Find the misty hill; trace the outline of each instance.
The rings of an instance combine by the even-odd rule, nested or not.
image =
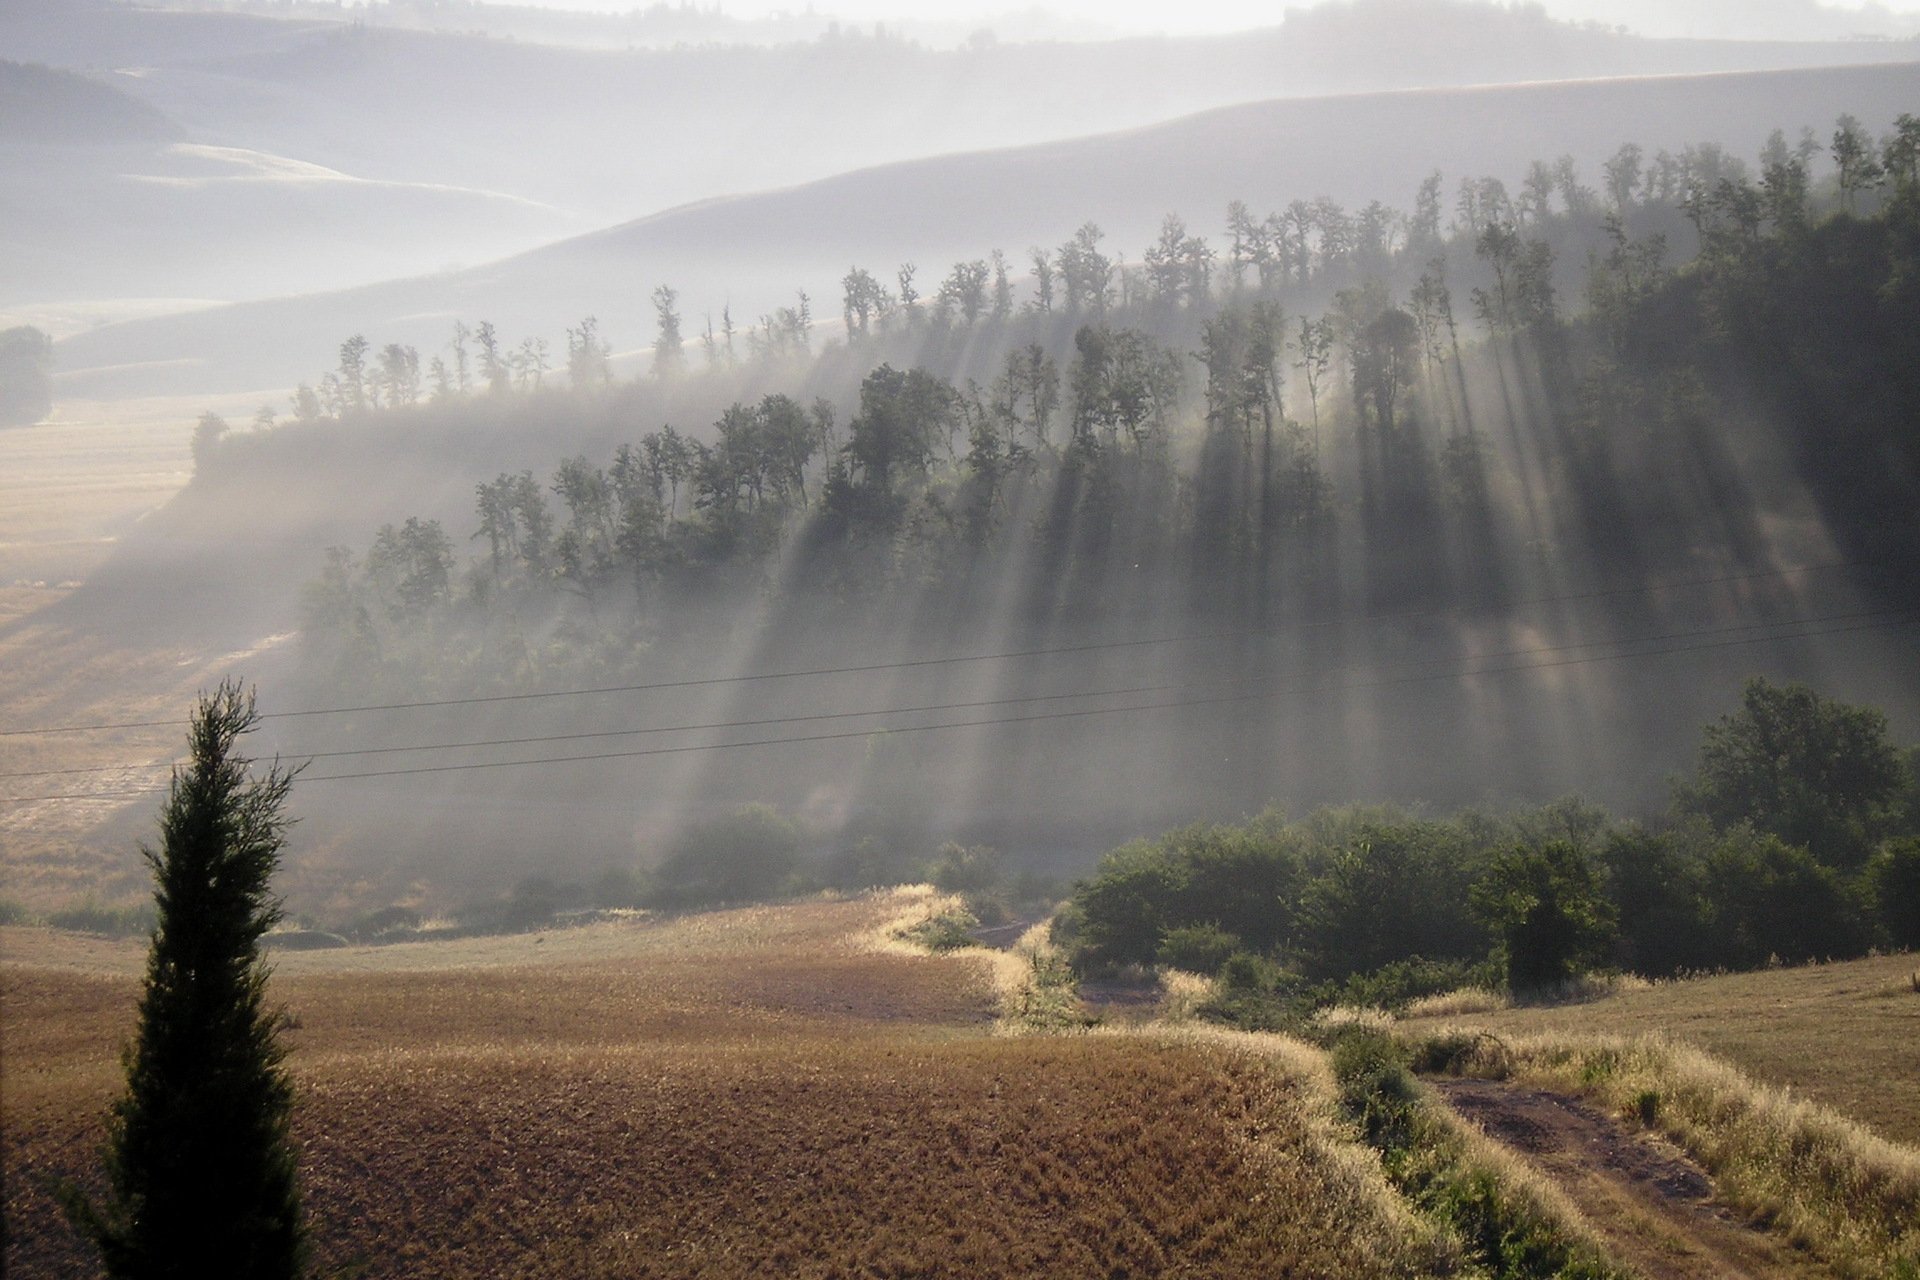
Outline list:
[[[0,292],[0,306],[124,298],[236,298],[259,293],[322,289],[457,263],[481,261],[580,227],[557,210],[517,196],[449,185],[366,177],[278,155],[188,142],[51,145],[0,141],[0,166],[8,175],[0,200],[0,241],[12,251]]]
[[[889,160],[1026,143],[1141,125],[1228,103],[1403,88],[1604,76],[1754,69],[1900,59],[1901,46],[1653,41],[1553,22],[1539,12],[1441,0],[1388,0],[1295,13],[1282,26],[1228,37],[1007,45],[943,51],[855,33],[805,44],[595,52],[472,37],[206,14],[157,14],[73,0],[79,11],[61,15],[58,0],[35,0],[58,19],[34,23],[35,8],[0,25],[0,47],[56,65],[145,68],[129,89],[183,122],[200,141],[283,154],[370,176],[503,190],[608,220],[718,194],[792,183]]]
[[[1920,67],[1891,65],[1689,77],[1658,77],[1273,101],[1206,112],[1164,125],[1061,143],[935,158],[868,169],[788,189],[691,205],[476,269],[103,328],[62,342],[57,356],[74,393],[198,392],[290,385],[325,365],[333,348],[351,332],[437,351],[456,319],[492,319],[511,340],[534,334],[553,340],[583,315],[597,315],[617,351],[644,346],[653,336],[649,291],[664,280],[680,290],[693,330],[727,303],[743,323],[809,289],[822,311],[831,311],[841,275],[855,262],[890,278],[896,263],[912,260],[936,280],[949,262],[1001,247],[1017,258],[1028,244],[1055,245],[1091,218],[1135,261],[1165,213],[1179,212],[1204,234],[1216,234],[1228,202],[1240,198],[1261,211],[1322,194],[1353,205],[1377,198],[1402,208],[1436,165],[1451,185],[1464,176],[1496,175],[1516,183],[1529,162],[1571,153],[1589,174],[1623,142],[1674,150],[1705,139],[1750,155],[1773,128],[1827,130],[1841,112],[1852,112],[1876,133],[1913,105]]]
[[[85,76],[40,65],[0,60],[0,140],[7,143],[84,144],[171,141],[182,137],[182,130],[157,110],[127,94]]]
[[[1290,14],[1280,26],[1230,37],[1009,44],[938,50],[854,29],[805,43],[592,51],[468,35],[366,27],[339,20],[135,8],[102,0],[20,0],[0,6],[0,55],[92,71],[181,124],[191,142],[286,158],[367,180],[503,194],[561,210],[559,226],[495,217],[499,210],[396,203],[355,209],[367,222],[364,254],[342,253],[326,222],[346,215],[326,206],[311,241],[298,203],[237,215],[219,231],[262,243],[251,273],[230,273],[219,252],[187,253],[198,208],[116,209],[108,176],[80,175],[90,198],[106,200],[108,234],[91,236],[24,216],[0,224],[0,235],[26,259],[49,256],[63,265],[35,286],[98,293],[64,272],[127,270],[125,289],[147,294],[240,299],[442,269],[690,201],[797,184],[887,162],[1068,139],[1249,101],[1432,86],[1821,65],[1912,57],[1909,45],[1657,41],[1551,21],[1538,10],[1436,0],[1375,0]],[[144,240],[128,246],[110,231],[139,218]],[[164,251],[146,241],[183,224]]]

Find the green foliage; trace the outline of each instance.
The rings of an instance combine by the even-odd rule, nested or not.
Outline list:
[[[657,870],[652,898],[654,905],[679,908],[764,900],[787,893],[798,866],[801,837],[800,828],[767,805],[744,806],[730,814],[690,827],[678,838]]]
[[[1573,978],[1605,956],[1614,935],[1615,911],[1602,894],[1593,867],[1583,851],[1568,841],[1555,841],[1538,848],[1518,847],[1496,857],[1472,890],[1475,908],[1502,939],[1509,986],[1518,993],[1548,990]]]
[[[396,905],[392,905],[361,914],[342,927],[341,932],[352,941],[365,943],[384,941],[412,935],[424,923],[419,911]]]
[[[1480,952],[1484,938],[1471,913],[1466,891],[1474,858],[1465,833],[1451,824],[1407,820],[1365,823],[1347,835],[1345,843],[1303,889],[1299,906],[1300,938],[1313,977],[1333,977],[1375,969],[1414,956],[1464,957]]]
[[[1897,817],[1896,805],[1908,780],[1881,711],[1830,701],[1801,684],[1775,685],[1757,676],[1744,689],[1742,710],[1706,727],[1694,778],[1679,788],[1678,804],[1727,828],[1743,822],[1809,851],[1824,865],[1857,867]]]
[[[1753,968],[1775,960],[1791,963],[1863,954],[1871,939],[1869,919],[1856,893],[1835,869],[1819,864],[1805,849],[1786,844],[1777,837],[1742,830],[1732,833],[1708,854],[1703,868],[1706,901],[1717,954],[1733,967]]]
[[[258,721],[251,698],[229,683],[201,701],[190,728],[188,763],[176,772],[161,819],[161,848],[142,850],[155,875],[157,919],[134,1040],[125,1057],[128,1090],[112,1107],[106,1150],[108,1198],[97,1205],[70,1187],[63,1196],[71,1220],[99,1247],[108,1275],[134,1277],[201,1275],[265,1278],[300,1275],[306,1250],[289,1122],[292,1094],[275,1031],[276,1015],[265,1003],[266,976],[259,940],[282,916],[269,884],[285,842],[285,806],[293,777],[277,769],[253,778],[235,745]]]
[[[1168,930],[1161,941],[1157,959],[1161,965],[1197,974],[1215,974],[1233,956],[1244,948],[1242,940],[1210,923],[1179,926]]]
[[[1441,1120],[1410,1073],[1408,1049],[1379,1032],[1350,1031],[1332,1047],[1331,1060],[1343,1111],[1369,1144],[1380,1151],[1385,1172],[1417,1209],[1446,1226],[1459,1237],[1469,1258],[1491,1276],[1505,1278],[1561,1277],[1565,1280],[1600,1280],[1619,1276],[1620,1272],[1575,1237],[1572,1227],[1490,1165],[1476,1159],[1460,1136]]]
[[[589,888],[589,900],[594,907],[612,910],[636,909],[642,906],[648,897],[649,887],[648,878],[633,868],[623,867],[610,867],[596,878]]]
[[[1003,861],[999,851],[985,846],[965,846],[949,841],[937,851],[930,873],[931,882],[942,891],[972,894],[992,892],[1001,886],[1004,876]]]
[[[1307,982],[1298,974],[1264,957],[1241,951],[1230,957],[1220,968],[1212,995],[1196,1009],[1200,1017],[1246,1030],[1267,1031],[1296,1029],[1313,1008]]]
[[[934,952],[950,951],[977,945],[972,933],[981,923],[970,911],[956,910],[932,916],[900,930],[899,937]]]
[[[1920,949],[1920,837],[1909,837],[1902,840],[1890,842],[1877,853],[1867,869],[1867,883],[1880,920],[1887,934],[1896,946],[1909,949]]]
[[[1323,1004],[1375,1008],[1396,1012],[1417,999],[1473,987],[1491,987],[1499,981],[1498,969],[1489,961],[1429,960],[1417,956],[1398,960],[1371,971],[1353,974],[1338,982],[1322,983],[1320,1000]]]
[[[1179,829],[1155,842],[1135,842],[1107,854],[1095,875],[1077,887],[1075,895],[1080,931],[1074,946],[1075,965],[1083,969],[1156,962],[1163,939],[1170,931],[1193,925],[1213,925],[1255,951],[1271,950],[1286,937],[1302,872],[1299,853],[1286,836],[1286,826],[1276,815],[1265,815],[1242,827],[1205,824]]]
[[[918,878],[922,870],[900,842],[885,840],[872,835],[863,835],[849,846],[831,854],[818,871],[825,887],[851,892],[912,882]]]
[[[1606,890],[1617,914],[1618,937],[1615,958],[1627,970],[1653,977],[1709,968],[1725,961],[1714,949],[1708,925],[1703,866],[1693,847],[1703,833],[1686,831],[1682,840],[1669,833],[1657,834],[1635,824],[1608,834],[1596,855],[1605,873]]]

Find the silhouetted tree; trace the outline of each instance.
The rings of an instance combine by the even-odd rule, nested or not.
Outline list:
[[[98,1247],[108,1274],[115,1277],[222,1276],[245,1280],[277,1280],[302,1273],[306,1247],[289,1126],[292,1092],[276,1032],[277,1014],[266,1005],[267,972],[259,940],[282,916],[270,889],[289,821],[284,812],[294,774],[276,766],[257,778],[235,747],[258,723],[253,698],[229,682],[201,700],[189,730],[189,760],[175,772],[161,819],[161,848],[141,851],[155,874],[157,915],[133,1044],[125,1055],[127,1091],[112,1107],[106,1150],[108,1196],[97,1205],[71,1189],[64,1195],[69,1216]]]

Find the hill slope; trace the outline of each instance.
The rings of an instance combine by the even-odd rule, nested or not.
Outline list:
[[[510,339],[529,332],[554,338],[582,315],[596,314],[618,348],[645,345],[654,326],[647,293],[662,280],[680,288],[684,313],[696,318],[730,303],[737,321],[787,301],[803,286],[827,312],[849,262],[889,276],[895,263],[911,260],[936,279],[946,263],[1000,246],[1017,257],[1028,243],[1057,244],[1089,218],[1108,231],[1111,246],[1135,258],[1165,213],[1178,210],[1203,234],[1215,235],[1227,201],[1241,198],[1260,211],[1324,194],[1351,204],[1377,198],[1404,208],[1421,180],[1437,165],[1449,179],[1492,173],[1516,182],[1528,161],[1570,153],[1595,177],[1599,161],[1630,140],[1652,151],[1708,140],[1750,155],[1773,128],[1827,127],[1840,112],[1852,112],[1877,131],[1912,104],[1920,63],[1884,66],[1591,81],[1273,101],[1215,110],[1153,127],[1063,142],[902,162],[778,191],[694,204],[472,270],[109,327],[62,342],[58,355],[71,389],[80,394],[208,393],[232,388],[285,386],[315,373],[341,339],[354,332],[436,351],[456,318],[491,318]]]

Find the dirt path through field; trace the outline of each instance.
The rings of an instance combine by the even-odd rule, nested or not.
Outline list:
[[[1492,1081],[1448,1078],[1432,1082],[1449,1105],[1554,1181],[1592,1222],[1616,1256],[1652,1280],[1773,1280],[1777,1277],[1810,1277],[1830,1274],[1806,1256],[1748,1223],[1717,1197],[1709,1176],[1683,1152],[1655,1135],[1631,1131],[1597,1109],[1569,1096]]]

